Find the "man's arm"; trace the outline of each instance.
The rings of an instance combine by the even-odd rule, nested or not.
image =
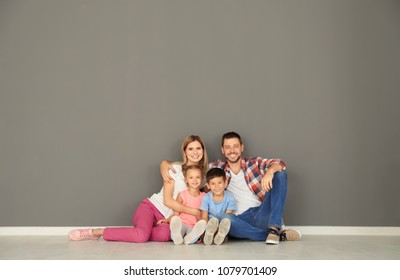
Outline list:
[[[267,170],[261,181],[261,185],[263,190],[266,192],[270,191],[273,187],[272,182],[274,175],[274,173],[278,172],[283,170],[283,166],[281,164],[277,163],[274,163],[270,165]]]

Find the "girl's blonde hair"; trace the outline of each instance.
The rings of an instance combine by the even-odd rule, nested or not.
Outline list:
[[[186,178],[187,174],[188,171],[191,170],[199,170],[201,174],[202,179],[205,176],[203,172],[203,170],[200,166],[196,165],[191,165],[189,166],[182,166],[182,171],[185,178]]]
[[[183,160],[182,169],[186,169],[187,165],[187,158],[185,154],[186,149],[189,144],[196,141],[200,143],[202,147],[203,151],[203,158],[198,162],[197,166],[199,166],[202,170],[202,174],[206,174],[206,173],[208,169],[208,157],[207,153],[206,148],[203,141],[199,136],[195,135],[188,135],[183,141],[181,148],[181,153]]]

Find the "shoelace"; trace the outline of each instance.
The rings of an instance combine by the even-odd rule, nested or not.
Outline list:
[[[286,231],[283,231],[280,235],[280,241],[286,241],[287,239],[286,235]]]
[[[274,235],[279,236],[279,235],[278,231],[272,228],[269,229],[269,234],[273,234]]]
[[[90,235],[89,231],[81,231],[80,234],[81,237],[91,237],[91,233]]]

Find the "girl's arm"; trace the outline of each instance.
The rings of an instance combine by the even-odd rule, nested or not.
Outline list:
[[[200,218],[200,210],[198,209],[193,208],[189,207],[183,205],[173,198],[174,185],[175,181],[173,179],[172,181],[164,183],[164,188],[163,197],[164,205],[173,210],[178,212],[182,212],[193,215],[197,218]]]
[[[228,210],[228,208],[225,212],[225,213],[230,214],[234,212],[233,210]]]

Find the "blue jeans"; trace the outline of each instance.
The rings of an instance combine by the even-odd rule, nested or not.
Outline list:
[[[269,227],[276,227],[281,228],[283,222],[282,218],[286,200],[287,188],[287,175],[285,171],[281,171],[274,174],[273,183],[273,188],[266,194],[261,206],[250,208],[241,214],[237,215],[231,214],[224,214],[223,218],[229,218],[231,222],[231,227],[229,233],[230,236],[237,238],[244,238],[259,241],[265,240],[269,231]]]

